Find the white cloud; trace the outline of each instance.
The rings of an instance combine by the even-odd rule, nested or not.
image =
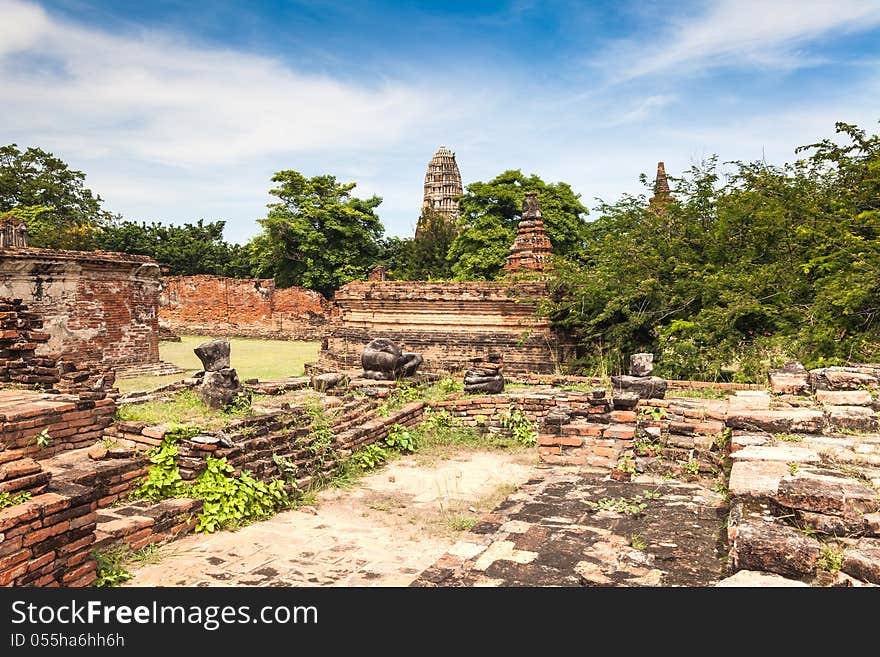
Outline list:
[[[356,142],[360,148],[398,140],[421,121],[437,98],[411,86],[386,81],[374,86],[348,84],[326,77],[303,74],[275,59],[246,53],[192,46],[161,34],[146,32],[119,36],[57,20],[38,7],[14,0],[0,0],[0,63],[0,86],[4,91],[2,136],[25,134],[56,148],[96,156],[121,155],[170,164],[192,166],[240,160],[266,153],[345,148]]]
[[[874,0],[715,0],[702,13],[672,18],[668,25],[661,25],[655,39],[624,40],[612,44],[596,63],[611,73],[611,77],[619,81],[665,72],[689,72],[720,66],[754,66],[766,68],[792,69],[815,64],[824,60],[804,54],[802,48],[808,41],[828,35],[838,37],[843,34],[868,30],[880,25],[880,4]]]

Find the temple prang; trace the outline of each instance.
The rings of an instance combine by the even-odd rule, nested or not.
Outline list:
[[[424,195],[422,207],[422,216],[429,212],[434,212],[444,217],[447,221],[454,223],[459,218],[459,209],[456,197],[461,195],[463,191],[461,176],[454,152],[450,151],[446,146],[441,146],[436,152],[429,162],[424,181]],[[416,236],[421,230],[421,219],[416,230]]]
[[[654,185],[654,194],[649,200],[649,209],[657,214],[665,214],[666,206],[672,201],[672,197],[665,168],[664,162],[660,161],[657,165],[657,170]]]

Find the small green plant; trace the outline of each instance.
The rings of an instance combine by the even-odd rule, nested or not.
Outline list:
[[[387,451],[377,444],[371,444],[359,450],[351,455],[350,460],[354,466],[364,471],[373,469],[377,467],[387,460],[388,456]]]
[[[406,428],[398,424],[394,424],[391,428],[384,442],[392,449],[400,453],[414,453],[418,447],[418,432]]]
[[[33,496],[30,492],[24,492],[13,496],[6,492],[2,492],[0,495],[0,510],[21,503],[25,502]]]
[[[643,536],[639,534],[635,534],[630,537],[630,546],[638,550],[644,550],[648,545],[647,541],[645,540]]]
[[[722,451],[731,444],[732,436],[732,430],[728,427],[722,431],[715,436],[713,443],[715,447],[718,451]]]
[[[406,383],[399,383],[390,393],[381,406],[377,410],[377,414],[386,417],[392,412],[401,408],[408,403],[422,399],[423,391],[420,387]]]
[[[103,436],[101,443],[103,448],[109,450],[114,448],[118,446],[118,441],[116,437],[110,436]]]
[[[716,481],[713,485],[713,490],[721,495],[725,503],[729,501],[729,489],[727,485],[722,481]]]
[[[477,524],[478,520],[477,518],[462,516],[452,516],[446,520],[446,524],[452,529],[456,531],[469,531],[473,526]]]
[[[647,434],[641,433],[634,439],[633,447],[636,453],[641,456],[658,456],[661,454],[664,444],[660,439],[655,439]]]
[[[287,457],[276,454],[273,454],[272,459],[275,466],[279,473],[280,478],[290,483],[295,481],[298,470],[297,465]]]
[[[283,481],[276,479],[268,483],[257,480],[244,470],[238,477],[234,476],[234,468],[223,458],[207,457],[205,470],[199,475],[187,494],[205,501],[195,529],[199,532],[211,533],[219,529],[233,528],[251,520],[270,516],[275,512],[289,506],[291,501]]]
[[[44,428],[41,432],[35,435],[34,438],[36,444],[40,449],[44,449],[49,447],[52,443],[53,439],[48,432],[48,428]]]
[[[632,498],[602,498],[595,502],[587,502],[588,505],[597,510],[608,510],[628,515],[640,515],[646,510],[647,504],[641,495],[637,495]]]
[[[228,404],[225,405],[222,410],[225,415],[238,416],[246,415],[250,413],[252,409],[252,399],[250,394],[244,391],[239,391]]]
[[[511,406],[506,413],[503,413],[499,418],[499,424],[504,428],[510,431],[513,438],[521,445],[529,447],[537,444],[537,432],[533,423],[525,414],[522,409]]]
[[[667,412],[665,408],[661,407],[640,407],[638,413],[639,420],[653,420],[658,421],[667,418]]]
[[[843,562],[843,552],[839,546],[827,544],[822,549],[818,561],[818,565],[829,572],[834,573],[840,570]]]
[[[802,437],[794,434],[784,433],[778,433],[774,435],[774,439],[778,441],[791,442],[800,442],[803,440]]]
[[[102,551],[94,551],[93,554],[97,562],[97,567],[96,578],[94,582],[94,587],[112,587],[117,585],[134,577],[125,567],[123,563],[129,551],[126,547],[117,547]]]
[[[796,462],[790,462],[788,465],[788,470],[790,475],[793,476],[798,472],[800,465]]]
[[[684,466],[685,471],[693,475],[698,475],[700,471],[699,464],[695,459],[690,459]]]
[[[620,458],[617,462],[616,466],[617,470],[618,470],[632,474],[636,474],[637,472],[635,465],[631,456],[625,455]]]
[[[159,447],[151,451],[150,456],[151,465],[147,475],[140,483],[131,494],[131,498],[156,501],[180,495],[183,487],[183,481],[179,471],[178,458],[178,448],[176,444],[176,434],[166,433],[162,443]]]
[[[449,377],[447,377],[438,381],[434,386],[441,395],[448,395],[464,391],[464,386],[463,382],[455,380]]]

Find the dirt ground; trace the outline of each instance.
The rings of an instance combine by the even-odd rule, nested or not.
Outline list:
[[[361,478],[352,487],[327,489],[319,493],[315,507],[286,512],[236,531],[205,535],[193,535],[160,548],[147,564],[128,566],[135,576],[126,586],[406,586],[440,557],[467,530],[519,486],[535,475],[537,468],[535,451],[459,450],[453,453],[439,451],[400,458]]]

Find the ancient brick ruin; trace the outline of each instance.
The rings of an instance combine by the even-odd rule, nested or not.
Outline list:
[[[0,296],[22,299],[30,310],[41,317],[48,340],[39,348],[43,352],[55,352],[63,358],[79,363],[97,363],[114,369],[134,365],[159,363],[157,313],[160,267],[151,259],[144,256],[99,252],[62,251],[36,248],[13,247],[0,250]]]
[[[462,179],[454,153],[444,146],[441,146],[429,162],[425,177],[424,188],[423,210],[429,210],[442,216],[448,221],[453,222],[459,218],[459,208],[455,197],[462,194]],[[418,225],[416,235],[420,233]]]
[[[159,298],[159,323],[173,333],[218,336],[303,340],[314,341],[324,336],[330,305],[320,293],[298,287],[276,288],[273,279],[235,279],[205,275],[164,277]]]
[[[658,162],[653,191],[653,195],[649,200],[649,209],[656,213],[663,213],[665,208],[672,199],[671,192],[668,182],[668,178],[665,170],[665,166],[663,162]]]
[[[338,311],[321,352],[319,365],[325,369],[358,367],[364,346],[374,337],[388,337],[405,349],[422,355],[428,370],[464,371],[472,358],[503,354],[506,372],[551,372],[567,358],[569,346],[552,331],[548,321],[536,316],[537,302],[546,292],[542,282],[475,282],[447,283],[387,281],[377,282],[355,281],[337,290],[334,301]]]
[[[0,217],[0,248],[9,247],[28,247],[28,237],[26,224],[10,215]]]
[[[524,198],[522,216],[511,250],[504,268],[507,273],[542,272],[550,268],[550,257],[552,253],[552,245],[544,227],[540,207],[536,193],[527,193]]]
[[[552,329],[548,320],[537,315],[537,302],[548,294],[544,280],[528,280],[548,268],[551,246],[543,226],[537,194],[531,193],[524,198],[522,220],[505,269],[511,279],[497,282],[442,282],[354,281],[337,290],[334,299],[335,312],[321,351],[318,367],[326,370],[357,367],[363,347],[375,337],[388,337],[406,350],[422,354],[427,370],[448,371],[465,370],[474,358],[503,357],[505,371],[511,373],[553,373],[572,356],[573,346],[567,338]]]

